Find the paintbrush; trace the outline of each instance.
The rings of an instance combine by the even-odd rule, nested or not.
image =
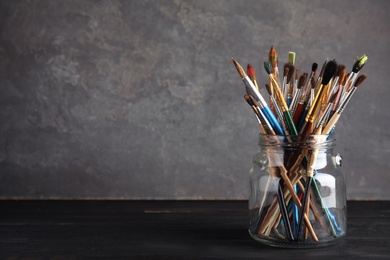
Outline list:
[[[298,126],[299,119],[301,115],[302,110],[305,99],[305,88],[304,88],[308,74],[307,73],[303,73],[300,78],[298,83],[297,90],[292,101],[292,103],[290,106],[291,113],[293,114],[293,120],[296,126],[297,124]]]
[[[274,78],[276,79],[278,83],[280,83],[279,79],[278,62],[278,55],[274,47],[272,45],[269,52],[269,61],[271,64],[273,71]]]
[[[269,130],[267,130],[263,124],[260,119],[261,116],[262,118],[262,115],[258,113],[257,109],[253,103],[252,102],[248,95],[245,95],[244,98],[246,101],[250,106],[255,114],[256,118],[260,128],[261,133],[265,135],[267,135]]]
[[[345,66],[341,64],[339,64],[334,77],[331,80],[329,84],[326,89],[326,91],[323,97],[322,104],[322,106],[320,114],[322,114],[326,107],[329,102],[329,101],[333,94],[336,90],[339,82],[340,77],[345,69]]]
[[[288,63],[286,63],[283,68],[284,68],[283,71],[283,75],[282,86],[278,85],[280,87],[281,91],[282,95],[283,93],[283,98],[284,96],[285,90],[287,82],[287,79],[289,71]],[[279,84],[279,82],[277,83]]]
[[[336,99],[338,95],[338,91],[335,92],[337,93],[333,93],[330,97],[328,101],[327,105],[321,116],[325,115],[324,121],[321,127],[325,127],[324,126],[328,121],[330,117],[332,110],[332,108],[336,101]],[[321,117],[319,121],[320,123],[321,119]],[[316,130],[315,128],[314,132]],[[328,107],[329,105],[329,109]]]
[[[267,212],[264,217],[262,222],[258,230],[258,234],[263,234],[271,224],[273,226],[276,216],[280,212],[277,212],[278,204],[278,199],[274,198]],[[287,175],[287,169],[283,166],[278,166],[280,170],[280,177],[283,178],[285,186],[284,194],[287,194],[287,190],[289,191],[291,198],[300,210],[302,208],[302,204],[295,191],[293,185],[291,181]],[[303,216],[305,224],[308,229],[314,241],[318,241],[318,238],[315,232],[307,215],[306,214]],[[279,156],[276,156],[275,160],[280,160]],[[285,196],[288,198],[288,195]],[[276,164],[279,165],[281,164]],[[269,233],[269,228],[268,231]]]
[[[259,92],[260,92],[260,90],[259,85],[258,85],[255,71],[251,64],[248,64],[247,67],[247,74],[248,76],[256,87]]]
[[[310,159],[307,165],[306,178],[307,176],[306,181],[305,192],[303,198],[302,206],[299,219],[297,231],[295,239],[296,240],[298,239],[304,215],[307,214],[308,210],[308,202],[312,180],[314,173],[314,168],[318,154],[318,148],[314,148],[312,152]],[[317,136],[319,142],[322,142],[325,137],[320,137],[322,128],[326,121],[327,115],[329,114],[330,110],[335,98],[335,96],[333,95],[326,107],[326,108],[313,131],[312,135]]]
[[[295,126],[292,120],[290,112],[279,87],[277,81],[273,78],[272,69],[272,68],[269,62],[264,62],[264,66],[267,73],[268,73],[270,80],[270,84],[275,87],[273,88],[279,101],[279,106],[277,105],[274,107],[280,107],[283,112],[284,118],[284,122],[286,123],[287,127],[289,133],[293,135],[290,139],[294,140],[297,133]],[[286,232],[289,239],[290,239],[291,234],[293,237],[292,232],[290,235],[291,229],[291,225],[284,215],[283,211],[285,206],[285,204],[281,204],[283,201],[282,202],[279,198],[279,202],[281,209],[280,208],[285,224]],[[281,185],[284,183],[282,182],[279,184]],[[280,186],[278,192],[281,188]]]
[[[322,66],[319,76],[318,75],[317,81],[315,87],[316,92],[317,90],[317,89],[321,84],[325,69],[326,66],[329,61],[327,60],[329,59],[326,59]]]
[[[308,218],[310,194],[310,189],[316,201],[320,199],[329,221],[333,236],[337,236],[335,229],[337,224],[324,203],[316,183],[312,181],[314,173],[314,166],[319,148],[315,146],[310,154],[303,152],[298,166],[302,170],[306,168],[306,181],[299,182],[298,172],[293,171],[289,162],[291,158],[283,158],[284,163],[279,166],[281,179],[279,183],[277,196],[275,196],[276,204],[273,202],[263,214],[262,228],[267,228],[266,235],[283,223],[286,230],[286,235],[289,240],[296,240],[299,236],[299,232],[303,219],[308,229],[312,233],[313,239],[317,241],[313,228]],[[324,134],[333,130],[335,125],[357,88],[365,79],[366,75],[356,76],[367,61],[367,56],[364,55],[355,62],[351,73],[346,76],[345,69],[342,69],[342,65],[338,66],[337,71],[329,77],[329,66],[333,62],[337,65],[335,61],[325,62],[317,82],[313,84],[314,77],[310,77],[307,84],[311,86],[310,92],[305,93],[305,105],[308,109],[307,115],[301,116],[305,123],[300,132],[299,141],[310,142],[309,135]],[[270,94],[270,103],[280,111],[275,113],[279,119],[280,126],[285,133],[289,134],[290,123],[294,124],[291,119],[291,111],[298,99],[299,95],[294,99],[298,92],[306,89],[302,86],[298,89],[298,76],[294,82],[289,75],[290,71],[295,71],[291,67],[285,66],[285,75],[282,86],[280,85],[277,70],[277,55],[272,45],[270,52],[270,65],[275,69],[266,70],[269,75],[270,85],[267,90]],[[267,112],[268,105],[261,95],[255,77],[252,76],[251,67],[248,63],[247,75],[242,71],[242,67],[232,58],[234,64],[245,85],[248,94],[245,98],[255,113],[261,128],[262,133],[267,133],[272,128],[271,117]],[[301,211],[298,230],[294,230],[296,234],[292,233],[291,226],[286,205],[292,198]],[[300,185],[300,189],[303,195],[302,201],[297,198],[297,191],[291,186],[298,182]],[[294,65],[295,59],[289,57],[289,64]],[[275,66],[271,65],[271,61],[274,61]],[[296,70],[296,75],[300,73]],[[285,113],[290,111],[290,115]],[[332,219],[335,225],[332,224]]]
[[[246,74],[241,65],[233,58],[231,58],[236,68],[238,73],[243,81],[245,85],[259,102],[259,106],[264,115],[268,120],[273,129],[277,135],[284,135],[283,131],[281,127],[276,118],[268,106],[268,105],[258,90],[247,75]]]
[[[354,80],[357,76],[359,72],[363,67],[366,63],[368,59],[367,55],[364,54],[364,55],[359,58],[356,59],[354,64],[352,68],[352,71],[349,76],[347,80],[347,84],[353,82]]]
[[[287,71],[286,78],[285,76],[284,84],[282,87],[282,91],[284,99],[287,100],[288,98],[288,92],[290,88],[291,85],[293,85],[293,78],[295,69],[294,65],[290,64],[291,63],[286,63],[285,66],[285,71]]]
[[[356,92],[358,86],[359,86],[364,82],[368,75],[362,74],[356,80],[354,84],[354,86],[351,90],[346,96],[344,100],[342,102],[337,108],[335,112],[325,127],[322,133],[326,135],[329,134],[336,124],[347,105],[355,92]]]
[[[342,87],[345,85],[346,79],[346,73],[345,68],[344,70],[340,76],[340,80],[339,81],[340,83],[338,87],[337,92],[336,98],[331,110],[330,115],[331,116],[333,115],[341,98],[343,91],[344,88]]]
[[[271,64],[268,62],[264,62],[264,66],[266,71],[269,76],[270,84],[273,89],[278,101],[279,105],[280,108],[283,114],[286,125],[289,132],[289,133],[294,136],[292,138],[298,134],[287,105],[276,80],[273,76]]]
[[[311,106],[315,96],[315,88],[316,84],[314,78],[311,78],[308,92],[303,103],[303,108],[300,117],[298,126],[298,130],[299,132],[302,128],[304,124],[305,120],[305,118]]]
[[[314,172],[314,167],[318,156],[319,148],[314,148],[311,154],[310,159],[307,165],[305,191],[303,199],[301,213],[298,225],[298,231],[297,235],[295,239],[298,239],[300,230],[302,223],[304,214],[307,214],[308,210],[308,202],[310,194],[310,189]],[[312,134],[316,138],[318,142],[323,142],[326,138],[326,136],[322,135],[322,128],[325,124],[328,116],[330,112],[332,106],[335,101],[335,95],[332,96],[317,124]]]
[[[305,118],[304,126],[300,130],[300,136],[301,140],[303,140],[312,132],[313,128],[314,121],[316,117],[317,113],[318,110],[321,105],[321,101],[323,98],[324,91],[325,87],[329,82],[330,80],[334,75],[337,69],[337,64],[335,60],[334,60],[327,62],[324,72],[322,80],[312,104]]]
[[[290,110],[292,115],[294,115],[296,107],[298,103],[303,91],[304,91],[304,87],[307,79],[308,74],[307,73],[303,73],[299,78],[298,82],[297,83],[297,90],[295,91],[293,96],[292,101],[289,107]]]
[[[267,85],[266,83],[266,89],[269,95],[270,95],[270,99],[271,103],[273,106],[275,110],[275,112],[284,131],[286,130],[282,113],[276,101],[274,96],[273,95],[273,90],[268,83]]]
[[[267,141],[267,139],[272,138],[272,136],[276,137],[276,135],[269,123],[267,119],[262,113],[256,100],[250,95],[245,95],[244,97],[247,102],[255,113],[260,126],[261,132],[266,135],[264,137]],[[283,178],[289,183],[286,173],[286,169],[283,167],[281,162],[279,162],[280,158],[274,158],[273,154],[269,154],[266,150],[269,160],[275,160],[275,165],[280,165],[277,167],[271,167],[270,165],[269,172],[270,170],[270,175],[267,181],[266,187],[265,189],[267,190],[269,186],[271,176],[278,177],[278,168],[280,168],[281,173],[281,178],[278,185],[283,185]],[[283,195],[279,191],[277,196],[279,204],[280,211],[283,215],[283,219],[288,219],[286,205]],[[264,212],[260,212],[255,227],[252,231],[254,232],[258,229],[260,224],[265,216]],[[286,229],[286,234],[291,234],[291,227],[288,222],[285,227]],[[265,201],[265,197],[263,197],[262,205],[263,205]],[[293,236],[289,235],[289,239],[292,240]],[[275,139],[275,143],[279,141],[278,139]],[[259,207],[263,210],[263,206]],[[278,188],[281,190],[281,187]]]
[[[303,111],[305,107],[305,101],[306,103],[309,97],[311,87],[311,83],[316,73],[318,65],[317,63],[313,63],[312,65],[311,72],[309,78],[306,82],[307,82],[305,88],[303,88],[302,92],[299,96],[300,99],[296,101],[298,103],[294,105],[295,107],[293,111],[293,115],[294,123],[298,126],[298,130],[300,128],[298,123],[300,120]]]
[[[298,83],[297,83],[299,76],[299,69],[295,69],[295,79],[291,79],[288,87],[287,96],[287,103],[288,107],[290,107],[293,97],[294,93],[296,92],[297,86]]]
[[[285,201],[283,194],[283,188],[282,190],[283,184],[283,179],[280,179],[278,187],[278,191],[277,195],[279,204],[280,210],[283,220],[286,233],[287,237],[290,241],[293,241],[294,240],[294,236],[292,230],[291,225],[288,214]]]
[[[318,65],[317,63],[313,63],[311,68],[311,72],[309,78],[310,81],[312,77],[313,78],[314,78],[316,74],[318,66]]]
[[[272,126],[265,115],[264,114],[260,108],[260,106],[259,104],[252,95],[250,95],[248,96],[251,102],[257,111],[258,115],[259,113],[259,118],[266,131],[267,134],[276,135],[272,127]]]
[[[289,89],[287,103],[291,112],[292,116],[293,114],[293,113],[291,109],[291,104],[293,100],[294,96],[296,96],[298,90],[298,86],[300,77],[300,69],[297,68],[295,71],[295,78],[294,82],[293,87],[290,87]]]
[[[308,136],[312,133],[314,121],[315,119],[322,100],[325,86],[329,83],[330,80],[334,75],[337,69],[337,64],[335,60],[329,61],[326,65],[322,79],[321,84],[319,87],[315,97],[313,103],[310,108],[306,117],[305,118],[305,124],[301,130],[299,137],[302,141],[306,140]],[[307,200],[309,191],[313,177],[312,172],[307,172],[306,179],[306,188],[302,205],[300,216],[300,220],[297,226],[300,227],[304,214],[305,216]],[[299,228],[298,229],[297,237],[294,239],[297,240],[299,235]],[[320,133],[321,129],[318,130]]]
[[[284,184],[283,178],[281,178],[278,185],[278,194],[277,194],[280,210],[281,213],[285,223],[285,228],[287,236],[289,240],[293,240],[293,236],[292,232],[291,225],[288,219],[288,215],[286,207],[286,204],[283,195],[282,188]],[[248,96],[244,96],[245,99],[251,107],[255,109],[255,113],[257,114],[265,133],[268,134],[275,136],[276,135],[267,119],[262,112],[257,101],[253,98],[254,97],[250,95]]]
[[[274,47],[272,45],[269,52],[269,62],[270,62],[273,69],[274,76],[277,80],[279,83],[279,76],[277,62],[278,64],[278,58],[277,53]],[[273,112],[275,116],[278,116],[275,108],[273,103],[271,101],[270,104],[270,108],[272,112]],[[273,96],[273,93],[269,95],[272,96]],[[272,90],[271,91],[272,93]]]
[[[288,63],[292,65],[292,68],[289,68],[289,72],[288,76],[289,78],[287,82],[288,84],[286,90],[285,98],[287,101],[287,105],[290,106],[291,101],[293,93],[294,87],[294,83],[293,77],[295,70],[295,66],[296,53],[291,51],[288,54]],[[290,95],[290,100],[289,98]]]
[[[341,101],[343,101],[347,95],[346,92],[349,92],[351,89],[353,84],[352,84],[355,80],[359,72],[363,67],[366,63],[368,59],[368,58],[365,54],[361,57],[356,59],[353,66],[351,73],[349,73],[347,78],[346,83],[344,87],[345,91],[342,94]]]
[[[273,88],[270,87],[269,84],[266,84],[266,89],[269,94],[270,98],[270,108],[272,112],[273,112],[276,117],[278,117],[280,122],[284,121],[279,118],[278,110],[280,113],[280,110],[278,106],[274,97]]]
[[[339,64],[337,70],[336,75],[333,81],[332,80],[332,85],[331,85],[329,93],[329,97],[334,93],[336,92],[336,89],[339,84],[339,81],[340,83],[343,76],[343,73],[345,73],[345,66],[341,64]]]
[[[244,98],[251,107],[255,114],[261,130],[262,134],[264,134],[264,139],[267,140],[273,136],[275,136],[275,132],[272,129],[268,121],[261,111],[258,107],[257,101],[251,96],[245,95]],[[256,225],[252,228],[252,232],[256,232],[259,227],[265,216],[264,205],[266,198],[266,194],[262,200],[260,208],[259,216],[256,221]],[[264,190],[268,190],[271,182],[271,177],[278,177],[278,169],[279,167],[283,170],[282,166],[277,167],[269,165],[269,170],[270,174],[268,177],[266,185]],[[283,197],[280,197],[280,193],[278,196],[278,201],[280,201],[280,208],[281,212],[285,212],[285,202]],[[266,151],[269,160],[272,160],[272,154],[270,154]],[[275,160],[275,165],[282,165],[279,163]],[[286,225],[286,232],[288,232],[288,228]],[[277,138],[275,141],[278,142]]]
[[[311,184],[313,183],[317,192],[317,196],[321,201],[324,205],[321,195],[322,194],[318,192],[318,188],[316,182],[311,182],[314,174],[314,166],[317,158],[318,152],[318,148],[314,148],[308,161],[306,157],[303,161],[303,165],[306,165],[307,168],[306,173],[307,177],[306,180],[305,191],[302,204],[303,210],[301,207],[300,219],[298,225],[298,233],[302,224],[302,220],[303,214],[307,214],[308,210],[308,204],[310,188]],[[334,93],[330,98],[327,104],[325,109],[322,114],[311,135],[316,136],[319,142],[325,141],[326,136],[320,134],[324,134],[321,129],[326,123],[330,113],[333,104],[334,104],[337,94],[338,93]],[[335,234],[335,230],[330,218],[331,214],[326,208],[326,215],[328,219],[332,232],[332,234]],[[299,236],[299,232],[295,238],[298,239]],[[307,234],[304,236],[307,237]]]

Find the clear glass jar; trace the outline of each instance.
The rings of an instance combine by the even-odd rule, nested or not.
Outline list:
[[[333,244],[337,242],[346,235],[346,190],[345,179],[341,169],[341,156],[334,153],[335,139],[331,136],[322,135],[310,136],[299,142],[292,137],[266,135],[260,134],[259,139],[259,149],[253,160],[253,165],[249,173],[250,179],[249,213],[250,217],[249,233],[257,241],[271,246],[293,248],[321,247]]]

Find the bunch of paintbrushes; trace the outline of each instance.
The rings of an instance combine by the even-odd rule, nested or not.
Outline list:
[[[266,98],[261,94],[254,68],[249,63],[246,71],[233,57],[232,60],[239,74],[245,85],[246,94],[244,98],[251,107],[255,114],[264,139],[274,139],[278,142],[297,143],[312,142],[323,142],[332,135],[337,122],[351,98],[359,86],[363,83],[367,76],[359,73],[367,61],[366,55],[356,59],[349,74],[344,65],[338,64],[335,60],[325,61],[319,74],[317,72],[318,64],[313,62],[310,73],[301,73],[299,69],[295,67],[295,53],[290,52],[281,74],[278,67],[278,58],[276,50],[271,46],[268,61],[264,62],[264,68],[268,75],[268,81],[265,85]],[[300,234],[300,230],[304,230],[304,239],[307,239],[309,233],[314,241],[319,241],[308,217],[310,209],[318,222],[333,236],[337,236],[337,224],[332,217],[330,212],[326,212],[328,221],[324,222],[318,215],[310,198],[313,194],[322,199],[315,182],[312,179],[316,171],[314,167],[318,154],[318,149],[311,149],[310,153],[302,149],[302,154],[285,155],[284,162],[277,156],[271,154],[267,154],[269,160],[274,162],[273,165],[278,165],[277,170],[269,166],[269,172],[280,177],[277,194],[267,211],[260,216],[252,231],[262,235],[267,235],[273,227],[282,221],[285,231],[285,237],[290,241],[298,241]],[[287,207],[286,201],[293,201],[294,207]],[[305,174],[298,174],[297,169],[304,169]],[[294,215],[294,220],[290,222],[290,215]],[[296,191],[298,186],[300,194]]]

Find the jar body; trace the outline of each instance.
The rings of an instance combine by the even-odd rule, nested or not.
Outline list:
[[[346,190],[345,179],[341,169],[341,156],[334,152],[335,141],[327,136],[311,136],[303,141],[292,141],[282,137],[260,135],[258,153],[254,156],[253,165],[249,173],[250,177],[249,217],[249,233],[257,241],[272,246],[294,248],[320,247],[334,244],[346,235]]]

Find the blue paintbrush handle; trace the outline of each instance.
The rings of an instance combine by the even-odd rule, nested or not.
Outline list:
[[[261,109],[264,114],[267,118],[276,134],[279,135],[284,135],[282,128],[274,115],[268,106],[266,106]]]

